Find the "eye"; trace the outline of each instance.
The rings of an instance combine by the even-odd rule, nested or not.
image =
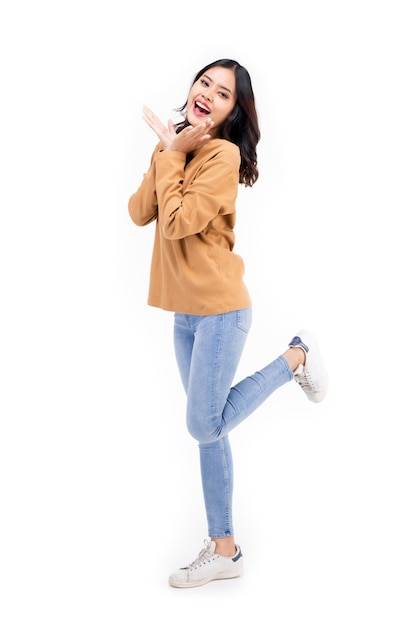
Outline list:
[[[210,86],[209,85],[208,81],[204,79],[201,79],[201,84],[206,87]]]
[[[219,94],[222,98],[227,99],[229,98],[229,94],[225,92],[219,92]]]

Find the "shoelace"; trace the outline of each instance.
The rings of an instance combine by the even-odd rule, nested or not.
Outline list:
[[[213,558],[213,553],[211,549],[211,543],[206,538],[204,541],[205,546],[200,552],[196,559],[186,567],[183,569],[191,569],[199,567],[209,560]]]
[[[307,389],[311,391],[314,386],[313,383],[305,367],[303,367],[303,370],[299,373],[295,373],[294,378],[298,384],[302,387],[303,390]]]

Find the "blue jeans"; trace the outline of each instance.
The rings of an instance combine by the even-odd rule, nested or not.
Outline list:
[[[293,374],[285,358],[280,356],[265,367],[231,387],[251,325],[252,309],[248,308],[218,315],[202,316],[175,313],[174,324],[174,346],[181,379],[187,395],[187,427],[190,433],[199,443],[201,475],[208,526],[208,536],[216,538],[234,535],[232,513],[233,475],[233,463],[228,433],[259,407],[276,389],[293,379]]]

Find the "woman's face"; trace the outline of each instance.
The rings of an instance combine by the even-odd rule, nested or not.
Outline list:
[[[198,125],[201,121],[210,117],[214,124],[208,132],[213,136],[216,136],[216,129],[228,116],[232,111],[236,102],[236,95],[235,74],[232,69],[221,67],[212,67],[197,80],[192,86],[188,98],[186,116],[189,123],[194,126]]]

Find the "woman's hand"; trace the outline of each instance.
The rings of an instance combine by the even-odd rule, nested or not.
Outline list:
[[[208,132],[213,125],[212,119],[208,118],[204,120],[197,126],[188,126],[182,130],[179,134],[176,134],[173,122],[170,119],[166,128],[155,114],[145,105],[143,108],[143,119],[157,135],[164,147],[164,150],[173,150],[188,153],[194,150],[211,139],[211,135]]]

